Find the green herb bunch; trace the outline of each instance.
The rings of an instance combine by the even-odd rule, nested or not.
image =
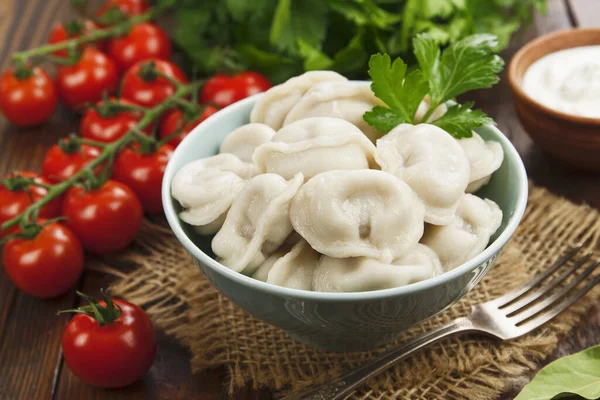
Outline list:
[[[173,39],[199,72],[209,74],[218,71],[257,70],[266,74],[276,83],[307,70],[332,69],[352,78],[363,77],[370,54],[385,53],[393,57],[401,57],[411,65],[414,61],[411,41],[418,33],[427,33],[437,45],[446,46],[474,33],[489,33],[498,36],[497,51],[506,46],[511,36],[521,25],[530,21],[535,10],[544,10],[546,0],[156,0],[160,4],[175,4],[175,26],[172,33]]]

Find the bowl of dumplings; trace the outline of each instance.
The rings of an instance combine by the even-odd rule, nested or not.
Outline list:
[[[162,192],[165,211],[170,226],[201,271],[225,296],[255,317],[279,327],[303,343],[326,350],[342,352],[374,348],[392,340],[404,330],[444,310],[465,295],[487,273],[520,222],[527,202],[527,179],[524,167],[514,147],[498,129],[490,125],[475,129],[471,138],[458,140],[434,124],[401,124],[384,136],[363,122],[364,112],[381,103],[372,93],[367,82],[350,81],[333,71],[312,71],[223,109],[194,129],[177,148],[166,169]],[[428,111],[428,98],[424,99],[417,113],[417,120]],[[445,113],[445,105],[433,111],[433,116]]]

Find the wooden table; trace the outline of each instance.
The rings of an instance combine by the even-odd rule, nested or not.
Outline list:
[[[69,319],[67,315],[56,316],[56,310],[72,308],[78,304],[73,293],[51,301],[38,300],[17,291],[2,270],[0,270],[0,399],[215,399],[228,398],[223,386],[224,372],[220,370],[210,370],[192,377],[188,369],[189,353],[171,339],[159,333],[158,354],[154,365],[143,381],[121,390],[106,390],[91,388],[74,377],[63,362],[60,350],[60,341],[63,329]],[[530,177],[538,184],[578,202],[586,202],[600,209],[600,177],[569,171],[550,159],[534,145],[524,131],[515,114],[507,81],[504,76],[502,82],[493,89],[480,92],[474,98],[478,106],[495,118],[501,130],[513,141],[524,160]],[[67,20],[72,13],[65,0],[0,0],[0,62],[2,71],[9,65],[9,55],[16,50],[29,48],[44,42],[52,25],[57,21]],[[61,107],[50,122],[37,128],[26,130],[16,128],[0,117],[0,174],[16,169],[37,169],[46,149],[59,138],[77,129],[78,118],[70,111]],[[513,45],[504,53],[506,61],[527,40],[549,31],[577,26],[600,26],[600,0],[549,0],[547,15],[536,18],[534,25],[521,37],[516,38]],[[600,327],[600,306],[590,308],[587,314],[548,360],[580,350],[596,343]],[[77,287],[87,293],[97,294],[99,289],[107,286],[107,278],[95,272],[86,272]],[[237,393],[234,398],[269,398],[268,392],[254,392],[248,388]],[[525,380],[510,393],[506,393],[500,398],[512,399]]]

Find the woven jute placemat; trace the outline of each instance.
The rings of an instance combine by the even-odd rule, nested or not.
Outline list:
[[[102,269],[118,276],[113,289],[116,294],[146,308],[157,326],[189,348],[192,354],[191,367],[193,371],[216,366],[225,366],[229,372],[228,386],[231,391],[250,383],[256,387],[268,387],[275,391],[285,392],[328,381],[342,372],[369,359],[382,350],[347,354],[336,354],[310,348],[291,339],[281,330],[254,318],[222,296],[202,275],[167,227],[148,223],[135,248],[121,257],[133,267],[126,272],[106,266]],[[412,357],[369,381],[354,394],[351,398],[406,399],[493,399],[526,372],[534,368],[554,349],[558,342],[590,304],[598,300],[600,290],[594,290],[548,325],[516,341],[504,343],[475,336],[449,338]],[[600,236],[600,212],[584,205],[577,205],[532,185],[527,210],[521,225],[495,265],[478,286],[451,308],[404,334],[392,346],[418,333],[423,332],[469,313],[472,305],[491,299],[528,280],[535,274],[549,267],[556,258],[571,246],[584,242],[597,249]]]

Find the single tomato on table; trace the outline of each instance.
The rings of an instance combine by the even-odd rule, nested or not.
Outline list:
[[[0,78],[0,108],[8,120],[12,123],[23,127],[36,125],[47,121],[52,115],[55,109],[57,102],[57,96],[54,84],[49,76],[42,68],[38,67],[28,68],[29,67],[17,68],[13,67],[4,72]]]
[[[0,225],[22,213],[31,205],[47,195],[48,190],[44,187],[27,183],[27,179],[32,179],[37,183],[44,185],[51,185],[49,181],[35,173],[28,171],[21,171],[8,174],[4,180],[0,182]],[[61,211],[61,200],[57,197],[39,210],[39,217],[44,218],[53,218],[59,216]],[[1,228],[0,229],[0,237],[3,236]]]
[[[80,133],[84,138],[105,143],[110,143],[115,141],[122,137],[138,123],[141,117],[137,112],[119,108],[122,104],[125,108],[128,106],[134,106],[134,104],[124,99],[119,100],[112,98],[109,105],[103,101],[99,102],[96,107],[88,108],[81,119],[80,126]],[[150,125],[143,131],[150,135],[154,126]]]
[[[168,61],[157,59],[149,59],[137,63],[128,69],[124,76],[122,84],[122,97],[139,105],[147,107],[152,107],[164,101],[175,94],[176,89],[173,84],[163,77],[157,75],[157,71],[182,83],[188,83],[187,79],[181,69],[174,64]]]
[[[148,2],[145,0],[109,0],[104,3],[104,5],[98,10],[97,15],[98,17],[102,17],[108,12],[113,9],[118,9],[122,13],[126,15],[131,16],[139,15],[143,13],[148,10],[149,6]]]
[[[117,67],[113,60],[100,51],[90,47],[84,49],[80,58],[75,64],[67,66],[59,66],[57,70],[56,79],[57,90],[62,100],[69,106],[74,109],[80,109],[87,103],[95,103],[101,100],[104,93],[111,95],[116,91],[119,79]]]
[[[181,133],[172,138],[169,142],[172,146],[176,147],[197,125],[218,111],[216,107],[210,105],[205,108],[197,119],[191,121],[185,120],[184,113],[178,109],[173,109],[167,112],[161,120],[160,129],[160,138],[163,139],[171,135],[181,128]]]
[[[118,156],[115,161],[113,169],[113,179],[126,185],[137,195],[145,212],[152,214],[157,214],[163,211],[162,204],[161,189],[164,173],[168,162],[174,150],[173,146],[166,144],[160,147],[156,150],[146,154],[142,152],[139,146],[124,149]]]
[[[140,379],[151,367],[156,355],[156,335],[154,327],[150,319],[142,309],[131,303],[104,295],[105,300],[98,302],[84,295],[90,304],[75,310],[67,310],[77,313],[66,326],[62,339],[62,350],[65,361],[70,370],[79,378],[90,385],[109,388],[115,388],[127,386]]]
[[[42,219],[38,220],[41,227],[29,227],[33,236],[28,238],[15,237],[8,240],[3,247],[2,256],[5,271],[15,286],[24,292],[35,297],[46,298],[55,297],[65,293],[76,284],[82,274],[84,262],[84,255],[82,247],[76,236],[66,227],[56,222],[45,225],[46,221]],[[15,233],[24,233],[19,230]]]
[[[99,187],[89,190],[85,188],[76,186],[70,188],[64,197],[62,212],[67,219],[65,224],[79,237],[85,250],[98,254],[112,253],[123,249],[133,242],[141,227],[143,214],[141,204],[134,192],[128,187],[121,183],[109,180]]]
[[[92,20],[80,20],[74,19],[66,22],[57,24],[50,33],[48,41],[49,44],[56,44],[71,39],[77,38],[83,35],[87,35],[100,28]],[[101,49],[105,47],[106,43],[102,41],[98,42],[90,43],[83,46],[92,47],[97,47]],[[68,50],[63,49],[52,52],[57,57],[68,57]]]
[[[230,76],[221,73],[213,76],[207,81],[202,90],[201,95],[201,99],[203,103],[215,103],[219,108],[223,108],[238,101],[258,93],[263,92],[271,88],[271,84],[267,78],[256,72],[248,71],[236,75]]]
[[[85,144],[80,145],[76,145],[67,140],[51,147],[47,152],[42,162],[41,172],[44,177],[51,181],[56,183],[70,178],[101,154],[101,150],[99,148]]]
[[[117,64],[122,71],[126,70],[137,62],[152,58],[167,59],[171,56],[172,49],[170,40],[168,36],[161,28],[154,24],[150,23],[140,23],[133,26],[129,32],[124,36],[115,38],[110,41],[108,53]]]

